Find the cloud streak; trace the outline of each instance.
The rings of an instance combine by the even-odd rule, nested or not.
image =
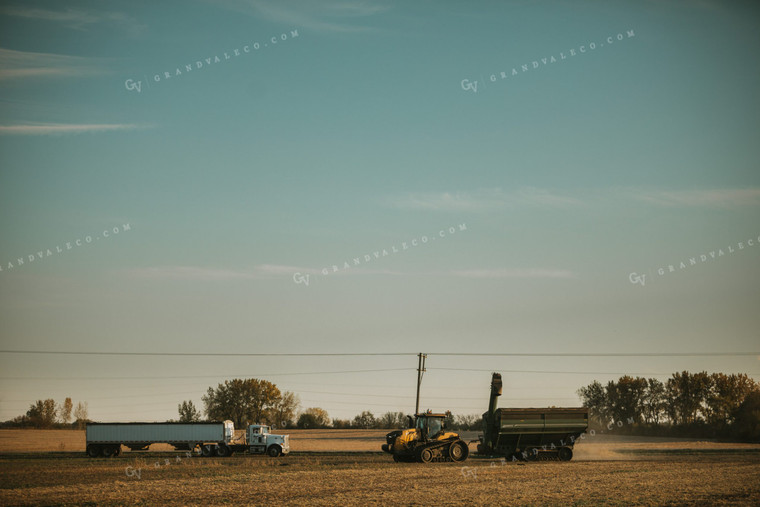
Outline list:
[[[148,279],[160,279],[189,280],[207,282],[271,279],[283,276],[292,277],[294,273],[299,272],[303,274],[319,274],[320,270],[293,266],[266,264],[262,264],[247,270],[243,270],[189,266],[168,266],[141,268],[129,270],[128,274],[134,277]]]
[[[551,190],[532,187],[523,187],[509,192],[499,188],[483,189],[467,192],[412,193],[388,199],[387,203],[390,207],[401,209],[460,212],[464,211],[485,212],[510,207],[521,207],[519,206],[562,208],[583,206],[584,202],[580,199]]]
[[[435,272],[400,272],[395,270],[358,268],[354,269],[345,269],[326,275],[319,269],[285,265],[262,264],[246,270],[242,270],[193,266],[167,266],[132,269],[127,272],[132,277],[147,279],[186,280],[204,282],[217,282],[245,280],[257,280],[279,278],[291,278],[296,273],[327,277],[344,276],[388,275],[395,276],[423,276],[446,277],[450,276],[475,279],[575,279],[579,277],[575,272],[567,270],[542,268],[501,268],[458,270]]]
[[[602,205],[618,205],[623,202],[646,204],[661,207],[736,207],[760,205],[760,188],[736,188],[689,190],[665,190],[634,188],[582,189],[566,192],[560,192],[553,189],[530,187],[523,187],[508,191],[497,188],[458,192],[444,192],[412,193],[387,198],[384,203],[388,207],[403,210],[413,210],[437,212],[487,212],[512,208],[571,209]]]
[[[151,126],[134,124],[69,124],[43,123],[40,124],[0,125],[0,135],[53,135],[74,134],[115,131],[131,130],[149,128]]]
[[[39,53],[13,50],[0,48],[0,80],[22,79],[29,78],[51,78],[84,77],[109,73],[110,71],[106,68],[107,60],[48,53]]]
[[[508,278],[541,278],[564,279],[573,279],[578,278],[577,273],[567,270],[536,268],[499,268],[495,269],[478,269],[455,271],[450,272],[451,275],[460,277],[480,279],[487,278],[495,278],[499,279]]]
[[[85,30],[91,26],[106,23],[122,25],[134,34],[141,32],[147,25],[140,24],[133,18],[121,12],[107,12],[87,11],[69,8],[62,11],[36,7],[18,6],[3,6],[0,10],[0,14],[8,16],[58,23],[75,30]]]
[[[760,204],[760,188],[744,188],[742,189],[715,189],[693,190],[655,191],[644,191],[634,192],[635,198],[648,203],[668,207],[721,207],[750,206]]]
[[[359,1],[355,2],[341,1],[294,0],[286,2],[263,0],[225,0],[221,5],[231,10],[247,14],[257,14],[271,21],[304,28],[317,32],[328,33],[350,33],[371,31],[372,27],[356,24],[354,20],[370,17],[388,10],[389,6],[370,1]],[[214,2],[215,7],[220,4]]]

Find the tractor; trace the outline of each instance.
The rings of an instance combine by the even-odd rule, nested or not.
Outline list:
[[[446,414],[435,413],[429,412],[416,414],[414,420],[409,416],[409,429],[393,431],[386,435],[387,443],[382,445],[382,450],[392,455],[395,462],[419,462],[423,463],[438,462],[462,462],[466,460],[469,454],[468,444],[460,438],[457,433],[446,431],[445,424]]]

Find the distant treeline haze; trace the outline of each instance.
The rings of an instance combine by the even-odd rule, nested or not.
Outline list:
[[[604,385],[597,381],[577,390],[584,406],[589,407],[590,428],[615,430],[621,433],[719,438],[735,438],[753,441],[760,441],[760,385],[745,374],[691,373],[684,371],[673,375],[664,383],[657,379],[625,376]],[[232,420],[237,428],[243,428],[250,424],[268,424],[274,428],[399,429],[408,427],[408,415],[401,412],[387,412],[377,417],[370,411],[363,411],[351,419],[331,419],[324,409],[317,407],[301,409],[298,395],[287,391],[281,392],[277,386],[269,381],[256,379],[233,379],[209,388],[201,398],[204,406],[202,413],[190,399],[178,405],[178,422],[192,422],[204,420]],[[79,402],[75,408],[70,397],[58,405],[52,399],[36,401],[25,414],[3,423],[2,427],[67,428],[83,428],[88,419],[87,403]],[[456,430],[482,430],[481,415],[455,415],[446,411],[448,428]]]

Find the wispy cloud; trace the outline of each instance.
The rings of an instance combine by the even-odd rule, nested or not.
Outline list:
[[[220,281],[248,280],[263,279],[284,276],[289,277],[298,272],[302,274],[319,274],[320,270],[293,266],[266,264],[243,270],[189,266],[168,266],[141,268],[129,270],[128,274],[135,277],[149,279],[164,279],[187,280],[215,282]]]
[[[456,271],[449,272],[451,275],[469,278],[556,278],[567,279],[578,278],[577,273],[567,270],[536,268],[498,268],[494,269],[476,269]]]
[[[12,50],[0,48],[0,80],[30,78],[88,77],[94,75],[110,73],[106,59],[89,58],[48,53],[40,53]]]
[[[483,189],[467,192],[412,193],[401,196],[389,198],[386,204],[399,209],[411,209],[437,211],[489,211],[508,207],[521,206],[554,207],[559,208],[580,206],[584,204],[582,200],[568,195],[564,195],[552,190],[529,187],[524,187],[511,191],[505,191],[499,188]]]
[[[0,125],[0,135],[50,135],[77,134],[91,132],[100,132],[141,129],[151,127],[147,125],[127,124],[67,124],[43,123],[41,124],[4,125]]]
[[[385,198],[385,205],[393,208],[407,210],[423,210],[439,212],[487,212],[502,209],[522,207],[565,209],[604,205],[618,205],[623,202],[635,203],[666,207],[731,207],[760,205],[760,188],[680,190],[668,190],[633,188],[579,189],[561,192],[553,189],[530,187],[522,187],[507,191],[498,188],[453,192],[409,193]]]
[[[285,2],[277,0],[225,0],[220,4],[227,8],[239,12],[259,15],[272,21],[296,27],[301,27],[319,32],[331,32],[342,33],[361,32],[372,30],[370,27],[356,23],[356,20],[373,16],[389,9],[389,5],[367,0],[354,2],[342,1],[296,0]],[[213,5],[220,5],[215,1]]]
[[[35,7],[7,5],[0,7],[0,14],[15,17],[58,23],[75,30],[87,30],[91,25],[108,24],[116,24],[122,26],[135,35],[143,30],[147,26],[138,22],[133,18],[121,12],[87,11],[69,8],[62,10],[57,10]]]
[[[693,190],[651,191],[632,191],[633,197],[646,202],[662,206],[673,207],[691,206],[722,207],[747,206],[760,204],[760,188],[745,188],[741,189],[715,189]]]

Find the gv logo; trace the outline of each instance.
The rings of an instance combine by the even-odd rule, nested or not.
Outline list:
[[[299,272],[293,274],[293,279],[296,284],[304,284],[309,287],[309,280],[310,276],[309,274],[303,275]]]
[[[472,90],[473,92],[477,93],[477,89],[478,83],[477,81],[470,82],[469,80],[465,79],[461,81],[461,86],[464,91]]]
[[[137,90],[138,93],[142,92],[141,91],[141,81],[134,82],[132,79],[129,79],[125,81],[125,86],[128,91]]]
[[[473,467],[468,467],[466,466],[461,468],[461,474],[466,478],[472,478],[477,479],[477,472],[475,468]]]
[[[629,275],[629,281],[634,284],[640,283],[643,286],[645,286],[645,276],[647,275],[638,275],[634,272]]]
[[[131,466],[127,466],[126,469],[126,476],[129,477],[137,477],[139,480],[141,477],[141,469],[135,469]]]

